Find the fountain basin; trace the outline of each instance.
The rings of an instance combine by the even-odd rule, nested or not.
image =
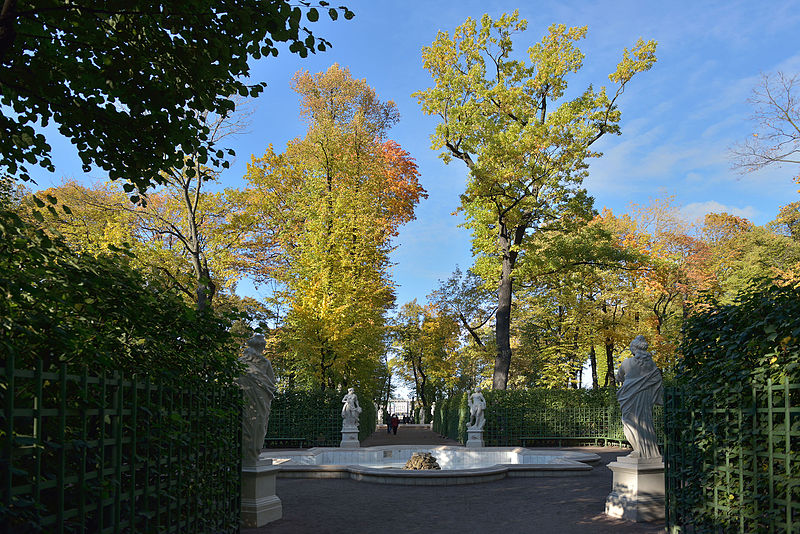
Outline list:
[[[284,478],[345,478],[376,483],[414,485],[451,485],[480,483],[511,477],[574,476],[588,473],[593,468],[588,464],[600,461],[599,455],[572,451],[529,449],[518,447],[489,447],[477,449],[452,446],[424,446],[405,445],[401,446],[384,446],[350,449],[328,448],[323,447],[304,450],[286,450],[262,452],[261,459],[271,459],[280,469],[278,476]],[[436,459],[442,470],[403,470],[404,463],[416,452],[430,452]]]

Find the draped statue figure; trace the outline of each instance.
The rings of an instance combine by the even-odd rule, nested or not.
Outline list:
[[[348,388],[348,393],[342,398],[343,406],[342,411],[343,425],[343,429],[358,429],[359,417],[362,411],[353,388]]]
[[[486,400],[478,388],[476,388],[468,399],[468,405],[470,409],[470,420],[467,426],[467,430],[482,430],[485,424],[484,412],[486,407]]]
[[[243,465],[252,465],[256,464],[263,445],[269,419],[271,403],[276,389],[276,382],[271,362],[262,355],[266,343],[263,335],[257,334],[248,340],[247,346],[239,359],[246,367],[245,374],[236,379],[243,392],[244,401],[242,419],[242,447]]]
[[[634,458],[656,458],[661,456],[656,440],[656,434],[653,421],[653,404],[663,404],[662,375],[652,358],[651,353],[647,351],[648,344],[643,335],[637,335],[631,343],[630,348],[634,356],[622,362],[616,375],[616,379],[621,385],[617,391],[617,397],[620,404],[624,434],[634,450],[628,456]]]

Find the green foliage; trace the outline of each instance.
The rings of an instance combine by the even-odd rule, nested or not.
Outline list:
[[[0,351],[15,357],[20,365],[33,367],[38,360],[43,360],[45,370],[50,370],[60,362],[79,364],[142,375],[166,372],[177,377],[210,376],[228,383],[238,372],[237,347],[231,343],[228,331],[229,320],[209,313],[198,313],[156,279],[146,280],[129,266],[125,251],[96,256],[75,254],[60,240],[23,221],[14,213],[0,210],[0,323]]]
[[[0,390],[5,392],[2,430],[3,472],[13,474],[12,486],[35,487],[34,496],[18,491],[17,498],[4,500],[0,515],[20,527],[14,531],[39,530],[41,520],[55,521],[59,507],[68,509],[71,519],[63,521],[66,531],[94,531],[111,517],[122,515],[129,531],[164,532],[177,522],[194,522],[201,531],[235,531],[238,527],[238,478],[229,475],[239,471],[240,393],[232,381],[239,374],[238,349],[229,332],[230,318],[198,312],[157,278],[145,278],[130,266],[130,252],[113,247],[97,256],[75,253],[62,240],[23,220],[16,213],[2,209],[0,215],[0,348],[5,364]],[[92,373],[65,378],[68,362],[73,370],[90,365]],[[53,216],[55,199],[35,204]],[[98,503],[104,509],[82,508],[80,501]],[[136,376],[132,382],[102,371]],[[12,406],[25,411],[20,415],[11,410]],[[35,426],[29,414],[38,413]],[[12,373],[15,364],[25,370]],[[64,500],[57,493],[66,490]],[[191,499],[195,507],[184,506]]]
[[[466,441],[466,425],[469,421],[468,392],[465,392],[437,401],[436,409],[434,413],[433,430],[451,439],[465,443]]]
[[[341,443],[342,415],[342,399],[346,393],[345,391],[328,390],[290,390],[277,393],[272,402],[266,438],[304,438],[307,444],[313,446],[337,446]],[[359,394],[359,403],[362,409],[359,419],[359,440],[364,440],[374,432],[377,424],[377,414],[374,404],[367,398],[362,398]]]
[[[564,389],[560,390],[538,388],[521,390],[492,390],[483,392],[487,402],[485,414],[484,440],[488,446],[518,446],[522,444],[521,438],[580,438],[588,442],[625,441],[618,404],[611,390]],[[441,434],[464,443],[466,439],[466,426],[469,421],[468,392],[437,401],[433,429]],[[655,414],[657,429],[662,436],[661,413],[658,409]]]
[[[699,391],[691,385],[667,389],[665,412],[668,444],[665,455],[666,471],[666,489],[668,497],[667,525],[675,531],[683,526],[692,532],[793,532],[797,521],[793,512],[800,500],[800,489],[797,485],[800,473],[800,429],[794,420],[800,406],[800,383],[790,382],[785,376],[782,382],[757,383],[738,394]]]
[[[118,531],[150,533],[169,532],[179,525],[193,525],[198,532],[238,532],[240,511],[240,465],[241,391],[234,385],[226,386],[201,379],[125,379],[118,373],[103,373],[95,367],[60,365],[56,372],[42,371],[41,359],[34,366],[16,367],[13,357],[7,357],[0,369],[0,385],[4,406],[0,436],[0,467],[4,481],[0,497],[0,529],[10,532],[106,532],[115,522]]]
[[[775,221],[766,227],[755,226],[750,220],[724,213],[711,213],[706,216],[702,232],[709,244],[711,253],[711,265],[716,283],[715,287],[719,304],[731,304],[736,296],[746,290],[750,284],[759,279],[773,278],[778,271],[790,271],[800,263],[800,243],[791,235],[792,211],[798,209],[790,204],[781,209]]]
[[[463,370],[459,368],[460,360],[457,350],[458,325],[453,317],[431,304],[420,306],[415,299],[402,305],[392,324],[391,333],[398,356],[391,360],[392,370],[408,383],[413,384],[416,397],[423,405],[418,409],[427,414],[432,401],[446,389],[452,388]]]
[[[649,70],[655,62],[655,41],[638,40],[633,50],[624,49],[622,59],[608,79],[616,86],[609,97],[605,86],[596,89],[591,85],[570,101],[565,98],[569,77],[581,69],[584,56],[576,44],[586,36],[587,28],[552,24],[543,39],[527,49],[528,60],[515,59],[513,37],[525,31],[528,23],[516,12],[494,19],[484,14],[479,21],[469,18],[451,34],[440,31],[432,46],[423,48],[423,63],[434,79],[434,86],[416,93],[424,113],[442,118],[431,137],[433,150],[441,150],[445,163],[458,158],[468,166],[470,177],[459,208],[466,216],[465,226],[472,231],[472,246],[476,259],[474,272],[497,290],[496,343],[497,353],[493,381],[494,389],[507,388],[512,353],[510,339],[513,284],[563,267],[557,258],[541,252],[548,248],[556,253],[563,246],[556,237],[570,234],[589,220],[592,201],[580,185],[588,173],[588,160],[602,155],[592,147],[603,135],[620,133],[617,100],[635,74]],[[578,264],[596,261],[593,256],[573,258]]]
[[[487,402],[485,436],[487,445],[500,446],[521,445],[521,437],[573,437],[624,440],[616,398],[610,390],[565,389],[561,390],[536,388],[525,390],[497,390],[484,393]]]
[[[794,467],[800,460],[800,436],[793,415],[800,403],[800,293],[796,287],[760,280],[737,296],[731,304],[720,304],[712,299],[685,320],[681,348],[683,359],[677,370],[677,387],[668,391],[666,412],[669,446],[666,454],[671,499],[670,520],[672,525],[693,524],[699,532],[736,529],[743,521],[755,531],[791,531],[790,523],[785,522],[787,509],[800,499],[795,482],[800,475]],[[730,474],[734,468],[740,472],[733,480]]]
[[[234,109],[233,95],[257,97],[266,84],[247,85],[251,59],[278,54],[278,43],[289,43],[288,49],[302,57],[331,46],[326,40],[316,38],[302,24],[302,7],[287,1],[196,0],[177,2],[114,1],[73,3],[61,0],[5,2],[0,43],[0,170],[29,180],[28,164],[38,164],[52,171],[51,150],[44,136],[35,132],[33,124],[56,122],[60,132],[74,142],[87,172],[93,164],[108,172],[111,179],[125,179],[141,190],[162,181],[158,171],[184,165],[184,154],[196,154],[200,164],[220,165],[224,162],[225,152],[208,143],[210,132],[203,122],[207,113],[225,116]],[[354,16],[347,8],[339,6],[346,20]],[[306,17],[313,22],[319,15],[311,8]]]
[[[750,387],[753,382],[764,384],[767,378],[777,381],[786,376],[793,382],[800,381],[800,290],[791,286],[781,286],[765,280],[756,282],[735,298],[732,305],[719,305],[713,300],[706,304],[703,310],[688,316],[683,329],[684,338],[681,348],[684,360],[678,368],[677,378],[680,383],[691,383],[698,391],[698,395],[715,395],[722,392],[740,393]]]

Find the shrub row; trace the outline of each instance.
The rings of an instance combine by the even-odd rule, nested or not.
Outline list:
[[[566,390],[532,389],[528,390],[493,390],[483,392],[487,405],[485,415],[484,440],[487,446],[517,446],[522,444],[522,438],[539,438],[544,442],[546,438],[572,438],[603,442],[609,440],[623,443],[624,439],[617,401],[610,390],[595,390],[572,389]],[[468,392],[437,402],[433,429],[446,437],[465,443],[466,439],[466,427],[469,421]],[[660,409],[656,413],[657,426],[661,429]]]
[[[347,392],[334,390],[291,390],[277,393],[272,402],[266,440],[281,438],[303,438],[308,446],[338,446],[341,441],[342,417],[342,399]],[[359,421],[359,439],[364,440],[374,432],[377,422],[377,415],[374,404],[370,400],[359,397],[359,403],[362,409]]]

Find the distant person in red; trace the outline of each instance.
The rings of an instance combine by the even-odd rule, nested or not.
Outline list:
[[[391,419],[391,425],[393,432],[394,435],[396,435],[399,424],[400,423],[399,419],[396,414],[394,414]]]

